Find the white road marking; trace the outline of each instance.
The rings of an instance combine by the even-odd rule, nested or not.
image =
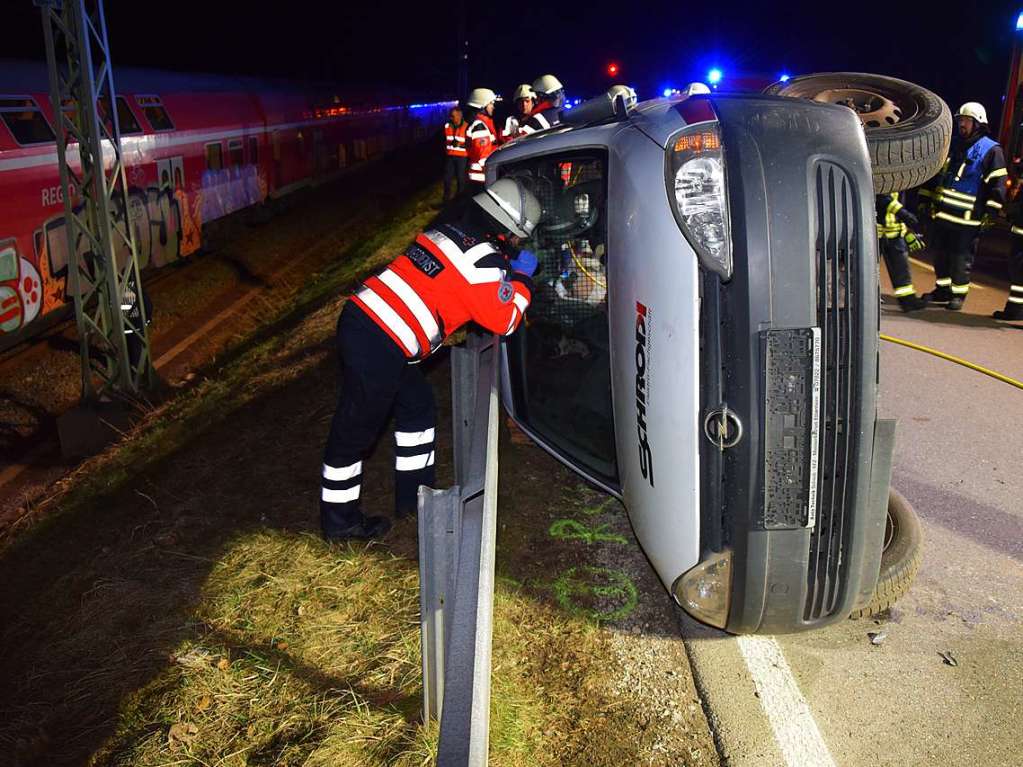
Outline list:
[[[773,638],[760,636],[742,636],[737,638],[737,643],[751,675],[761,703],[774,732],[775,738],[788,767],[837,767],[828,749],[806,700],[799,689],[780,647]]]

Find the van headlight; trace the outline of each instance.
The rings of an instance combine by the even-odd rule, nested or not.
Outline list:
[[[684,235],[696,251],[703,265],[728,281],[732,273],[732,250],[726,186],[726,170],[722,151],[719,126],[716,122],[702,122],[684,129],[669,140],[667,170],[668,194],[675,216]]]
[[[685,611],[698,620],[709,625],[723,629],[727,624],[730,601],[732,573],[732,551],[727,550],[711,553],[705,559],[678,578],[673,585],[672,593],[676,601]]]

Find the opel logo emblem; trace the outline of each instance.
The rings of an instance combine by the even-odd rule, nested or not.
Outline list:
[[[724,405],[708,413],[704,421],[704,432],[707,438],[722,451],[738,444],[743,435],[743,427],[741,421],[736,413]]]

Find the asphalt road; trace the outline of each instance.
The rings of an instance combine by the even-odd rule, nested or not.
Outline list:
[[[924,526],[924,562],[915,584],[886,621],[847,621],[823,631],[774,638],[737,640],[683,621],[683,632],[726,762],[735,765],[839,765],[851,767],[893,765],[1023,765],[1019,742],[1023,724],[1023,391],[955,364],[903,347],[883,342],[880,416],[899,419],[892,482],[916,508]],[[998,323],[989,315],[1005,303],[1006,285],[976,280],[962,314],[935,308],[904,316],[890,296],[890,284],[882,273],[887,299],[881,314],[883,333],[939,349],[1023,381],[1023,323]],[[916,262],[913,276],[919,293],[931,289],[934,275],[924,263]],[[882,644],[872,645],[867,632],[886,632]],[[950,653],[958,665],[950,665],[940,653]]]

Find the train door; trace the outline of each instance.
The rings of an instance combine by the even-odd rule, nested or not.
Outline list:
[[[170,159],[165,159],[157,161],[157,182],[156,186],[160,191],[171,187],[172,183],[172,163]]]

